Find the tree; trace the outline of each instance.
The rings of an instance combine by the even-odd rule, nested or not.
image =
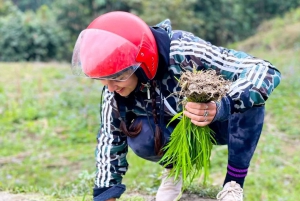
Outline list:
[[[154,25],[166,19],[170,19],[173,27],[173,29],[180,29],[192,32],[196,30],[194,29],[199,26],[203,23],[202,19],[196,17],[194,12],[192,8],[196,5],[196,0],[175,0],[153,1],[142,1],[132,0],[128,2],[131,7],[130,11],[136,14],[140,17],[146,22],[150,25]]]
[[[111,0],[67,0],[63,1],[57,0],[53,3],[52,7],[55,12],[56,19],[58,23],[63,29],[68,31],[71,36],[71,40],[75,42],[77,37],[82,30],[86,28],[91,21],[98,16],[107,12],[114,10],[118,10],[129,11],[129,8],[126,1]]]
[[[12,1],[20,10],[24,12],[25,11],[29,10],[36,11],[40,6],[45,5],[49,6],[50,5],[52,1],[50,0],[12,0]]]
[[[8,3],[7,9],[11,12],[0,19],[0,50],[1,48],[0,57],[0,61],[42,61],[55,60],[70,59],[71,48],[68,48],[69,43],[68,41],[70,37],[67,32],[63,31],[57,24],[52,12],[47,6],[43,6],[38,9],[36,13],[32,11],[28,11],[25,13],[19,10],[13,5]]]

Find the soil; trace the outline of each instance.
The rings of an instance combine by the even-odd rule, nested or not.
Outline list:
[[[0,201],[41,201],[41,199],[39,199],[37,195],[29,194],[13,194],[6,192],[0,192]]]
[[[216,199],[202,198],[195,194],[183,194],[183,195],[180,200],[181,201],[216,201]],[[144,201],[155,201],[155,196],[143,195],[136,193],[130,193],[128,194],[127,194],[125,199],[125,201],[127,197],[129,198],[128,201],[130,201],[130,197],[133,197],[140,196],[144,198]]]
[[[41,197],[37,196],[39,195],[29,194],[12,194],[8,192],[0,192],[0,201],[42,201]],[[194,194],[184,194],[180,200],[181,201],[216,201],[215,199],[211,199],[201,198],[198,196]],[[145,200],[146,201],[155,201],[155,198],[152,196],[144,196]],[[138,194],[133,194],[136,196],[138,196]]]
[[[198,196],[194,194],[185,195],[185,193],[180,200],[181,201],[216,201],[216,199],[201,198]]]
[[[181,87],[180,95],[188,98],[189,101],[194,102],[203,103],[207,102],[220,100],[222,97],[226,95],[226,93],[229,89],[230,82],[229,81],[224,79],[221,75],[217,75],[216,71],[212,70],[209,70],[205,71],[192,71],[194,72],[187,71],[185,72],[181,75],[179,84]]]

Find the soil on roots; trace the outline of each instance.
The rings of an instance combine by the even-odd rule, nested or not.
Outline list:
[[[208,70],[206,71],[194,71],[192,72],[188,71],[183,73],[180,78],[179,84],[181,87],[180,95],[186,97],[187,97],[188,101],[202,103],[206,103],[212,101],[216,101],[220,99],[225,95],[229,88],[230,81],[224,79],[221,75],[217,75],[216,71],[212,70]]]

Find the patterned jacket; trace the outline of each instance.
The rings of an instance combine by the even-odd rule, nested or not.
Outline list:
[[[222,100],[227,107],[219,108],[217,112],[216,120],[225,120],[231,113],[241,113],[254,106],[263,105],[280,81],[280,72],[271,64],[267,61],[253,57],[245,53],[220,47],[214,46],[188,32],[177,30],[172,30],[170,21],[166,20],[157,25],[158,29],[163,29],[170,39],[170,51],[167,57],[169,58],[167,70],[162,79],[162,85],[160,89],[156,89],[159,97],[160,90],[165,98],[164,113],[165,117],[171,117],[176,113],[182,110],[180,105],[181,99],[174,93],[180,91],[177,80],[183,71],[192,70],[195,65],[199,70],[213,69],[225,78],[232,81],[232,84],[225,100]],[[121,184],[122,176],[126,173],[128,166],[126,159],[126,155],[128,151],[127,137],[123,135],[119,128],[121,117],[116,102],[114,93],[110,92],[105,88],[103,96],[101,120],[102,118],[101,127],[98,136],[98,143],[96,151],[96,165],[97,169],[95,183],[95,189],[106,189]],[[145,88],[134,92],[136,97],[134,104],[127,108],[138,115],[146,116],[145,108],[151,116],[151,104],[147,98],[147,93]],[[147,104],[144,107],[141,100]]]

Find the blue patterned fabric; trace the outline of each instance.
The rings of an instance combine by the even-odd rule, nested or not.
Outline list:
[[[142,122],[143,126],[141,131],[139,135],[136,137],[127,137],[127,141],[129,146],[133,151],[134,153],[140,157],[153,162],[158,162],[161,158],[161,156],[157,156],[155,153],[154,148],[154,132],[155,126],[154,122],[153,117],[149,117],[149,121],[147,117],[138,117],[133,124],[137,124],[141,122]],[[163,144],[165,145],[169,140],[171,134],[174,129],[174,127],[173,126],[169,126],[164,129],[163,135]]]

